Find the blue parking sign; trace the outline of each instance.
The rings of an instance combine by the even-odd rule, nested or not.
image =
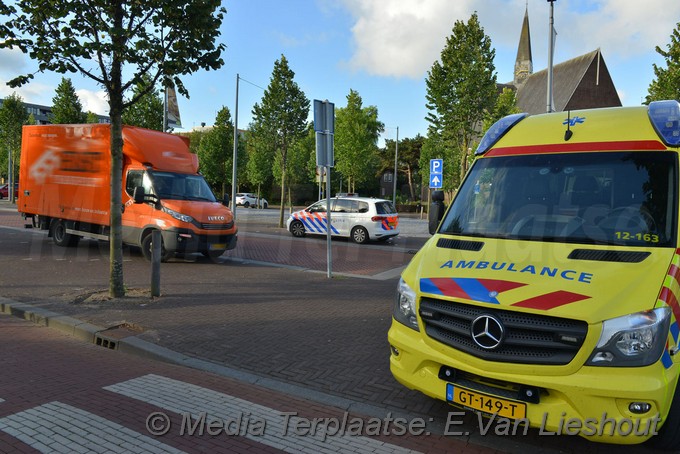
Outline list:
[[[443,171],[443,159],[431,159],[430,162],[430,174],[437,174],[442,175]]]
[[[443,159],[430,159],[430,170],[429,187],[435,189],[442,188],[443,178]]]

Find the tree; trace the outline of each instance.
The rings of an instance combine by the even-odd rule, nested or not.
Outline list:
[[[397,160],[397,172],[403,173],[406,177],[409,188],[409,196],[411,200],[416,200],[420,196],[416,194],[414,181],[415,181],[420,169],[419,162],[424,139],[419,133],[415,138],[405,138],[399,141]],[[385,146],[382,157],[382,170],[394,169],[394,155],[396,151],[396,145],[395,140],[385,140]]]
[[[79,124],[86,121],[86,115],[83,111],[82,104],[79,99],[71,80],[68,78],[62,77],[60,84],[57,86],[55,95],[52,99],[52,110],[49,119],[52,124]]]
[[[229,109],[223,106],[218,112],[215,121],[214,127],[205,133],[198,148],[198,153],[201,172],[213,189],[220,193],[222,196],[228,193],[227,188],[231,185],[233,170],[233,134],[234,128],[231,118]],[[241,157],[237,157],[238,161],[242,163]]]
[[[86,114],[85,123],[90,124],[95,124],[99,123],[99,118],[97,114],[89,110]]]
[[[491,42],[479,23],[477,15],[473,14],[467,23],[456,21],[452,35],[447,38],[446,46],[441,53],[441,61],[436,61],[428,73],[426,81],[429,130],[428,140],[436,142],[443,147],[441,158],[445,159],[445,168],[444,189],[452,190],[458,187],[463,176],[467,170],[474,142],[479,139],[482,122],[494,106],[497,94],[494,60],[495,52],[491,47]]]
[[[380,133],[384,131],[384,126],[378,119],[378,109],[374,106],[363,107],[361,97],[357,91],[351,89],[347,97],[347,107],[336,109],[335,134],[334,141],[335,167],[347,180],[348,192],[354,192],[357,185],[374,178],[379,167],[379,160],[377,143]]]
[[[288,166],[288,150],[295,141],[305,134],[310,102],[294,80],[294,72],[289,68],[287,60],[283,54],[275,63],[270,82],[263,96],[261,103],[256,103],[252,109],[253,117],[253,122],[260,134],[270,137],[275,151],[275,163],[280,168],[277,179],[281,186],[281,202],[279,217],[279,227],[282,228],[284,224],[284,202],[285,198]]]
[[[316,161],[316,155],[315,151],[316,141],[314,128],[312,123],[309,123],[305,134],[301,136],[298,140],[294,142],[289,150],[288,163],[288,168],[286,186],[288,189],[287,201],[292,210],[293,202],[293,198],[290,189],[293,185],[310,182],[310,176],[316,172],[310,172],[309,165],[312,155]]]
[[[22,133],[22,128],[24,124],[28,124],[29,116],[24,105],[23,100],[18,94],[14,93],[5,99],[0,107],[0,147],[0,151],[3,173],[7,176],[10,190],[16,181],[19,169]],[[14,202],[14,191],[8,190],[8,197],[11,202]]]
[[[149,74],[146,74],[141,77],[141,81],[134,86],[132,92],[132,98],[138,97],[138,101],[125,109],[122,115],[122,121],[124,124],[136,126],[159,131],[163,131],[163,116],[164,102],[155,87],[151,82]]]
[[[121,214],[122,210],[122,112],[135,103],[160,80],[164,86],[175,85],[180,93],[188,95],[180,77],[202,69],[219,69],[224,63],[220,55],[226,46],[216,43],[225,10],[219,0],[148,0],[141,2],[94,0],[79,2],[68,0],[18,0],[11,5],[6,5],[0,0],[0,12],[7,20],[0,21],[0,33],[5,39],[0,42],[0,48],[18,48],[38,62],[38,71],[76,72],[97,82],[105,89],[108,98],[111,133],[110,275],[109,290],[112,297],[124,297]],[[146,92],[140,92],[125,102],[124,95],[128,89],[141,82],[144,75],[149,75],[151,81]],[[15,87],[27,83],[34,77],[33,73],[18,76],[8,84]]]
[[[662,50],[659,46],[656,46],[656,52],[663,56],[666,62],[666,68],[662,68],[654,64],[653,67],[656,78],[652,82],[649,87],[646,99],[646,103],[657,100],[676,100],[680,101],[680,21],[671,34],[671,41],[667,46],[667,51]]]
[[[517,106],[516,92],[513,90],[508,88],[504,88],[498,96],[494,107],[492,111],[487,113],[484,122],[482,133],[485,133],[495,122],[508,115],[520,113],[520,110]]]
[[[238,167],[246,169],[245,180],[254,187],[257,187],[257,193],[259,198],[262,186],[273,181],[273,172],[276,168],[275,157],[276,153],[274,136],[270,136],[271,131],[259,124],[251,124],[249,128],[248,140],[246,145],[247,155],[247,163]]]

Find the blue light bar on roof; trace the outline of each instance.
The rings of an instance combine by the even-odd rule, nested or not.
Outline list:
[[[529,115],[526,113],[519,113],[506,116],[502,118],[492,125],[483,137],[475,153],[477,156],[485,153],[509,130],[521,120]]]
[[[649,104],[648,113],[652,124],[662,140],[668,146],[676,147],[680,145],[680,102],[673,100],[667,100],[665,101],[654,101]]]

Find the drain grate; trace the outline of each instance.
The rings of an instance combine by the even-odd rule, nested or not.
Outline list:
[[[118,342],[102,337],[96,333],[95,338],[95,344],[109,349],[113,349],[113,350],[117,349]]]
[[[140,327],[125,323],[122,324],[116,325],[98,332],[94,336],[94,341],[95,345],[114,350],[118,349],[119,342],[121,339],[139,334],[143,331]]]

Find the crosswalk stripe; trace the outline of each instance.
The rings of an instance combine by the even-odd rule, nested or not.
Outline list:
[[[0,430],[16,438],[42,453],[66,454],[96,452],[128,453],[133,452],[158,452],[180,454],[184,452],[94,414],[60,402],[55,401],[0,418]]]
[[[361,452],[390,453],[411,453],[415,452],[365,436],[334,432],[325,433],[323,426],[312,434],[311,429],[302,432],[290,428],[306,427],[309,420],[229,395],[195,385],[156,375],[150,374],[108,386],[103,389],[148,403],[183,416],[183,424],[181,429],[174,428],[173,433],[183,435],[179,430],[185,430],[184,420],[195,423],[202,415],[208,422],[213,421],[218,425],[223,424],[224,433],[230,427],[242,437],[288,452],[315,452],[332,454],[344,452],[351,453]]]

